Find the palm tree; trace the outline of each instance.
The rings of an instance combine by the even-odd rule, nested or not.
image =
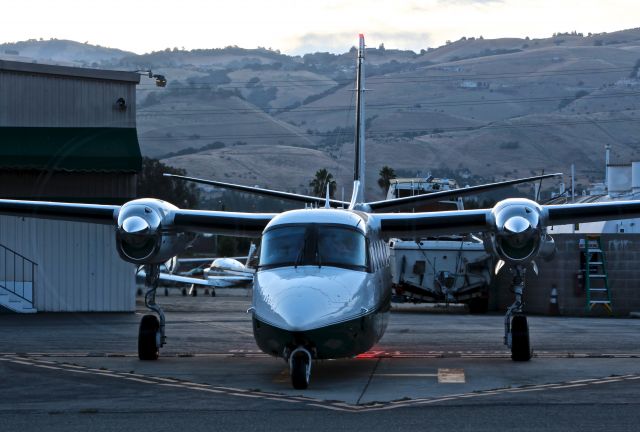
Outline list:
[[[385,192],[387,191],[390,185],[390,180],[396,178],[396,175],[394,169],[388,166],[383,166],[379,172],[380,177],[378,180],[378,184],[381,189]]]
[[[330,197],[333,197],[336,187],[336,182],[334,179],[332,174],[325,168],[316,171],[315,176],[313,180],[309,182],[309,186],[313,187],[313,195],[320,197],[325,197],[327,184],[329,184],[330,190]]]

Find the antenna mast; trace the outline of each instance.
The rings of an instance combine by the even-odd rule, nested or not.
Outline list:
[[[364,114],[364,63],[365,51],[364,34],[359,34],[359,45],[357,57],[356,74],[356,108],[355,131],[355,146],[354,169],[354,192],[352,198],[352,204],[364,201],[365,154],[364,149],[364,137],[365,133]]]

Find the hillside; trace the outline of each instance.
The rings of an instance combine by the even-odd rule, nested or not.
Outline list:
[[[612,144],[614,163],[640,159],[640,74],[640,28],[598,35],[559,34],[543,39],[500,39],[462,38],[438,48],[426,48],[418,53],[379,47],[366,50],[366,94],[368,195],[376,197],[383,195],[376,183],[378,170],[386,164],[405,174],[432,172],[461,177],[471,174],[487,180],[528,175],[542,171],[566,171],[575,162],[580,183],[603,179],[604,144]],[[143,153],[187,170],[192,175],[303,192],[317,168],[329,168],[339,181],[338,190],[350,188],[350,172],[353,156],[354,48],[345,46],[345,54],[315,53],[292,57],[270,49],[228,48],[186,51],[174,49],[141,55],[69,41],[26,41],[0,45],[0,57],[125,70],[150,69],[167,77],[168,87],[159,88],[144,77],[138,89],[138,129]]]
[[[37,40],[33,39],[26,41],[0,44],[0,58],[8,60],[22,61],[31,60],[36,60],[43,63],[69,65],[73,66],[96,67],[105,62],[115,61],[126,56],[132,55],[132,53],[126,51],[67,40],[49,39],[51,40]]]

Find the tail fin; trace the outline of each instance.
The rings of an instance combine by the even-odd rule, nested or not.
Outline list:
[[[354,181],[353,193],[350,206],[352,209],[355,204],[364,203],[365,173],[365,158],[364,137],[365,133],[364,100],[364,65],[365,49],[364,34],[359,34],[359,44],[356,67],[356,110],[355,133]]]

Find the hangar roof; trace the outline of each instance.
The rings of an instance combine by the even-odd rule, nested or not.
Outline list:
[[[8,71],[51,75],[106,80],[130,82],[137,85],[140,81],[140,75],[136,72],[83,68],[35,63],[19,62],[14,61],[0,60],[0,70],[4,70]]]

